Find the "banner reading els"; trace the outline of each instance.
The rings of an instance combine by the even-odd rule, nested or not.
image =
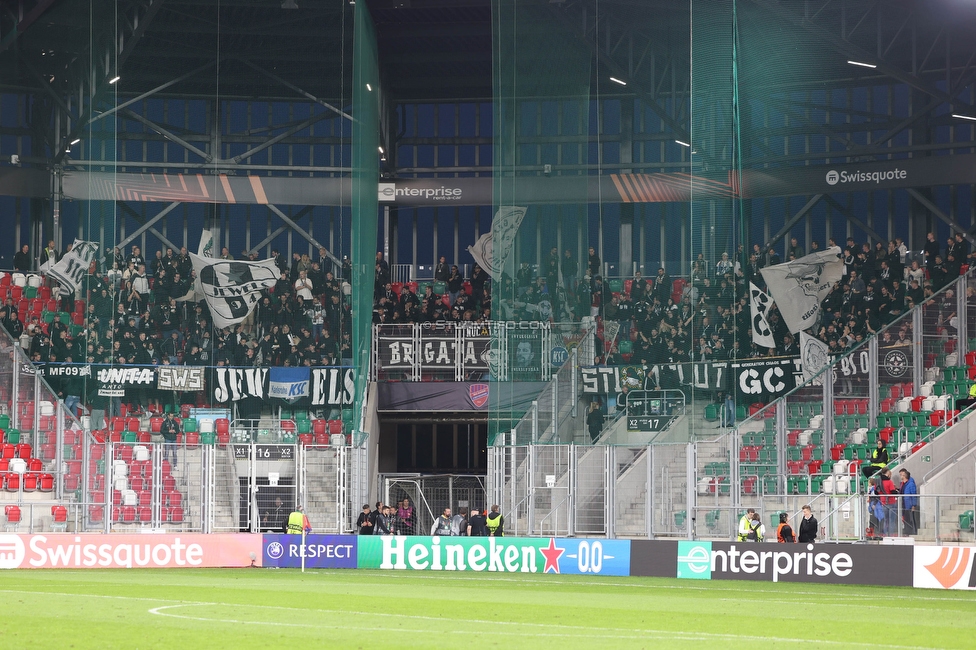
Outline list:
[[[256,565],[261,566],[262,550],[262,536],[250,534],[221,534],[151,535],[55,534],[1,534],[0,539],[0,569],[61,568],[164,568],[195,567],[210,568],[251,566],[252,558],[256,558]]]

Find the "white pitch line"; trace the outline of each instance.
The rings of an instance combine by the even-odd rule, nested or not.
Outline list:
[[[862,642],[804,639],[702,632],[691,633],[679,631],[652,629],[635,629],[603,628],[542,623],[463,619],[465,623],[476,625],[517,626],[559,630],[566,630],[565,634],[550,633],[540,634],[514,630],[510,632],[498,630],[499,634],[530,636],[577,637],[582,633],[598,633],[598,638],[617,638],[636,639],[659,638],[695,641],[720,639],[791,643],[806,643],[818,645],[837,645],[847,647],[882,648],[893,648],[899,650],[938,650],[922,646],[903,646]],[[277,606],[223,603],[198,603],[189,602],[148,609],[149,614],[180,619],[235,624],[246,624],[301,627],[329,627],[333,629],[359,629],[359,626],[327,626],[299,623],[208,618],[166,613],[162,611],[182,607],[205,606],[217,606],[295,611],[306,615],[314,613],[345,616],[388,617],[443,623],[450,620],[443,617],[397,614],[373,611],[311,609]],[[443,631],[440,626],[433,630],[401,630],[416,632]],[[468,631],[454,630],[463,633]]]

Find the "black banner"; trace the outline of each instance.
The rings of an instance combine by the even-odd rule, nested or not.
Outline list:
[[[588,394],[613,395],[622,392],[625,385],[630,390],[652,389],[658,385],[663,389],[693,388],[700,390],[727,390],[728,362],[692,362],[694,363],[650,365],[646,367],[639,365],[615,366],[594,366],[581,368],[583,393]],[[658,376],[647,383],[647,374],[656,371]]]
[[[880,382],[889,384],[910,382],[912,378],[912,351],[910,346],[904,345],[883,346],[878,348],[878,367],[877,377]],[[852,353],[836,361],[833,372],[835,395],[845,391],[843,382],[860,380],[866,386],[871,370],[868,349],[866,345]]]
[[[492,338],[485,336],[457,338],[436,334],[422,335],[418,342],[409,334],[404,336],[386,335],[379,338],[378,356],[380,369],[384,371],[396,371],[411,372],[418,363],[421,372],[442,371],[452,371],[459,366],[465,371],[488,371],[488,353]]]
[[[744,402],[754,402],[768,403],[790,392],[803,381],[800,357],[776,357],[752,359],[730,362],[729,369],[735,388],[737,399]]]
[[[78,377],[97,382],[98,395],[109,397],[127,397],[127,392],[136,389],[155,389],[157,384],[157,367],[128,365],[112,366],[93,364],[42,363],[37,365],[40,375],[52,382],[67,378]]]
[[[220,404],[250,399],[266,400],[269,396],[268,383],[270,369],[261,367],[236,368],[230,367],[216,367],[211,369],[213,378],[212,387],[213,402]],[[310,401],[312,406],[343,406],[352,404],[354,400],[355,380],[355,372],[353,368],[333,367],[317,367],[311,369]]]
[[[872,546],[833,543],[809,544],[741,543],[697,541],[655,541],[633,540],[631,544],[631,576],[676,577],[708,580],[712,579],[864,585],[913,586],[913,547],[908,545]]]

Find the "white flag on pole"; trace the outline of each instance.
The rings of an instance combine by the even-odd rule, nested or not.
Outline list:
[[[87,273],[99,247],[98,242],[80,240],[76,239],[70,251],[66,253],[58,263],[47,267],[46,272],[48,276],[58,281],[62,286],[67,287],[73,293],[78,290],[82,283],[83,279]]]
[[[804,382],[811,380],[830,362],[828,345],[814,336],[809,335],[804,330],[799,333],[801,357],[801,363]]]
[[[261,298],[262,290],[275,286],[279,274],[273,259],[256,262],[229,260],[215,260],[203,258],[191,253],[191,259],[216,327],[221,329],[241,322],[249,315]]]
[[[494,279],[499,279],[504,269],[505,262],[513,246],[514,239],[527,208],[514,206],[506,206],[498,209],[493,219],[491,231],[482,235],[473,246],[469,246],[468,250],[479,266],[483,269]]]
[[[836,282],[842,279],[844,265],[839,256],[840,248],[835,246],[826,250],[807,255],[796,260],[760,269],[769,291],[790,331],[796,333],[809,328],[815,324],[819,316],[821,303]]]
[[[772,348],[776,346],[775,340],[767,318],[767,314],[772,301],[766,293],[761,290],[754,284],[750,281],[750,298],[752,313],[752,339],[755,344],[764,348]]]

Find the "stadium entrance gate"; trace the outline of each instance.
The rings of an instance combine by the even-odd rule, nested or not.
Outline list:
[[[453,515],[457,513],[459,508],[482,510],[492,504],[486,504],[486,493],[484,477],[473,475],[397,475],[389,474],[380,476],[384,504],[395,505],[407,496],[416,510],[415,533],[425,535],[429,533],[436,517],[440,515],[444,508],[450,507]]]

